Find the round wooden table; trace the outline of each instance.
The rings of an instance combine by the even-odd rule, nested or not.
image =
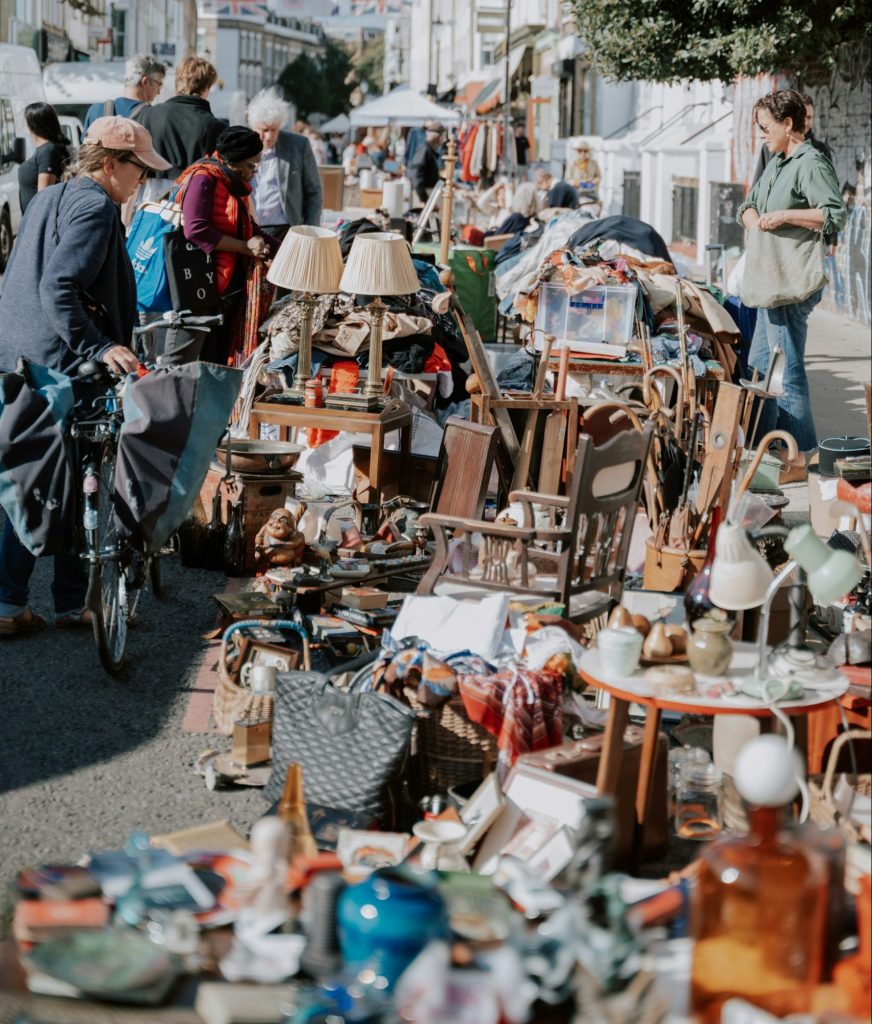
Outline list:
[[[601,662],[599,650],[586,650],[578,666],[579,675],[589,685],[610,694],[609,710],[597,780],[597,789],[603,795],[616,795],[623,751],[623,736],[628,722],[630,705],[636,703],[646,707],[646,718],[637,784],[634,851],[640,850],[653,780],[662,710],[673,710],[700,715],[742,714],[768,719],[773,717],[769,708],[761,701],[743,694],[716,696],[676,695],[656,696],[644,679],[645,665],[629,676],[618,676]],[[708,690],[730,681],[736,686],[753,675],[757,662],[757,644],[736,642],[730,667],[724,678],[697,677]],[[790,716],[803,716],[832,704],[848,690],[849,680],[842,675],[842,683],[819,690],[808,690],[801,700],[779,702],[778,708]]]

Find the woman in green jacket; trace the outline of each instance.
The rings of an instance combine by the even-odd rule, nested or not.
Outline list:
[[[774,231],[786,225],[817,235],[830,233],[843,228],[847,215],[834,168],[830,160],[805,140],[806,112],[802,97],[794,90],[780,90],[758,99],[754,109],[756,123],[773,158],[739,210],[739,219],[749,231]],[[778,344],[785,352],[784,395],[776,401],[767,400],[760,420],[759,437],[776,427],[793,434],[801,454],[799,464],[787,466],[781,482],[803,478],[808,458],[817,446],[805,365],[805,351],[808,316],[821,300],[822,286],[804,300],[758,309],[757,323],[749,355],[749,365],[765,375],[772,349]]]

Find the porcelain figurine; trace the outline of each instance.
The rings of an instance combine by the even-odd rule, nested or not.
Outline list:
[[[299,523],[306,511],[307,505],[301,502],[296,514],[285,507],[274,510],[255,538],[255,559],[262,567],[285,566],[295,567],[302,563],[305,549],[305,536],[299,529]]]

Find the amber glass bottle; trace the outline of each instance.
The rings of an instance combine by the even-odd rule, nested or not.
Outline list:
[[[298,855],[312,857],[317,855],[318,849],[311,831],[304,798],[302,768],[299,764],[293,763],[288,767],[284,789],[277,811],[279,818],[287,824],[290,842],[290,857]]]
[[[692,931],[695,941],[692,970],[692,1006],[702,1024],[719,1024],[722,1004],[736,996],[778,1017],[810,1011],[814,987],[820,981],[826,900],[826,873],[823,858],[784,826],[782,806],[749,806],[749,834],[718,839],[701,854],[692,914]],[[736,783],[742,793],[737,760]],[[784,793],[783,787],[778,801],[785,804]]]

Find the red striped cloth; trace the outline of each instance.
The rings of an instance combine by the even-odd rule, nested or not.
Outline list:
[[[520,754],[555,746],[562,743],[563,677],[545,670],[536,672],[520,667],[509,667],[491,675],[460,675],[459,688],[466,712],[471,721],[481,725],[496,737],[499,754],[497,769],[499,777],[503,779]]]

